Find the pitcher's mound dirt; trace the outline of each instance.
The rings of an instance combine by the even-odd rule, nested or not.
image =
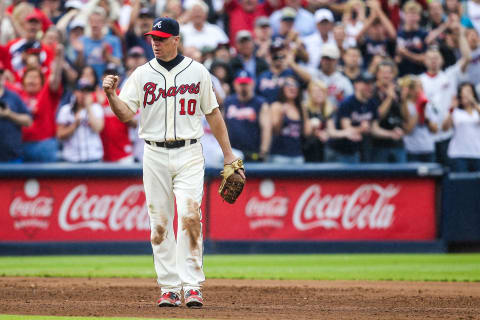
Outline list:
[[[84,316],[109,316],[163,318],[252,319],[405,319],[480,319],[480,283],[388,282],[346,281],[269,281],[208,279],[204,288],[205,308],[190,310],[184,306],[177,308],[159,308],[154,304],[160,293],[153,279],[80,279],[58,278],[5,278],[0,278],[0,314]]]

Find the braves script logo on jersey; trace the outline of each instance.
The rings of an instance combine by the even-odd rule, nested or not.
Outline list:
[[[145,108],[147,104],[151,105],[161,97],[163,98],[176,96],[178,94],[184,94],[187,92],[191,94],[198,94],[200,91],[200,82],[196,83],[188,84],[183,84],[179,86],[172,86],[166,90],[165,88],[160,88],[156,83],[150,82],[146,82],[143,88],[144,92],[143,108]],[[157,90],[157,85],[159,88]]]

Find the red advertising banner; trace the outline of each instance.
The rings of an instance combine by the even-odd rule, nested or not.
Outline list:
[[[129,241],[148,241],[150,237],[150,228],[143,186],[140,179],[129,178],[115,179],[74,179],[70,180],[58,179],[1,180],[0,188],[0,241]],[[203,205],[201,212],[205,212]],[[176,218],[174,223],[176,227]]]
[[[242,194],[233,206],[218,200],[217,190],[221,180],[210,183],[209,231],[208,238],[214,240],[430,240],[435,239],[435,181],[428,179],[381,179],[327,180],[249,179]]]

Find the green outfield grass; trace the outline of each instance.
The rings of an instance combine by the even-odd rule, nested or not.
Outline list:
[[[326,280],[395,280],[418,281],[480,281],[480,254],[347,254],[334,254],[332,255],[207,255],[204,259],[204,267],[207,278],[260,279],[303,279]],[[0,276],[76,277],[112,277],[155,278],[152,256],[40,256],[38,257],[0,257]]]

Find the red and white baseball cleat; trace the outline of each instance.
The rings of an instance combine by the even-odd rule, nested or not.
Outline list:
[[[190,289],[192,290],[188,290],[185,294],[185,302],[187,307],[192,308],[201,308],[203,305],[203,301],[202,294],[200,290],[196,290]]]
[[[158,306],[161,307],[177,307],[181,305],[181,301],[179,296],[177,293],[171,292],[167,292],[163,293],[159,300],[157,302]]]

